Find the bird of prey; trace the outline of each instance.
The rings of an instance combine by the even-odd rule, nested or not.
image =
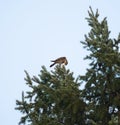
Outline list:
[[[49,66],[51,67],[55,65],[55,64],[59,64],[59,65],[63,64],[67,65],[68,63],[67,59],[65,58],[67,57],[61,57],[59,58],[55,59],[57,60],[52,60],[50,61],[54,63]]]

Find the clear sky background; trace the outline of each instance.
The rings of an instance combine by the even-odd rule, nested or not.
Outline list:
[[[79,42],[84,40],[84,34],[87,34],[89,31],[89,27],[87,22],[84,17],[88,17],[88,14],[89,6],[91,6],[95,12],[98,7],[100,15],[100,19],[101,19],[107,16],[108,24],[111,31],[111,38],[116,38],[120,30],[120,0],[0,0],[0,61],[0,73],[1,79],[0,86],[0,125],[17,125],[22,115],[19,111],[13,110],[16,106],[16,99],[21,99],[21,92],[27,89],[24,79],[25,75],[24,70],[27,70],[30,75],[38,75],[42,65],[45,65],[48,70],[53,70],[49,68],[50,60],[62,56],[66,56],[69,62],[67,67],[77,76],[80,74],[84,74],[86,69],[88,65],[87,61],[82,60],[88,52],[82,48],[82,44]]]

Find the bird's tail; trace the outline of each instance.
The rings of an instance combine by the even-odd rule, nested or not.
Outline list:
[[[55,65],[56,64],[54,63],[49,66],[51,67]]]
[[[51,60],[51,62],[55,62],[55,60]]]

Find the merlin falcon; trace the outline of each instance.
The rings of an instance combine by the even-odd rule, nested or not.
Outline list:
[[[57,58],[56,60],[52,60],[50,61],[54,63],[50,65],[50,67],[54,66],[56,64],[62,65],[61,64],[67,65],[68,63],[67,59],[65,58],[67,57],[59,57],[61,58]]]

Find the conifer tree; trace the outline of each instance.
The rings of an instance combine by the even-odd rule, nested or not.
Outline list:
[[[81,76],[81,82],[85,82],[85,87],[83,91],[83,96],[88,105],[87,108],[86,114],[88,123],[92,125],[120,125],[120,53],[119,49],[120,43],[120,34],[119,34],[117,39],[111,39],[110,36],[110,32],[108,28],[107,19],[108,18],[105,18],[101,21],[99,21],[99,16],[98,9],[95,14],[90,7],[90,11],[88,11],[89,16],[90,17],[86,18],[90,27],[90,31],[87,36],[86,34],[85,37],[85,41],[80,42],[84,45],[84,47],[90,53],[84,58],[90,61],[89,67],[87,70],[86,74],[83,76]]]
[[[31,78],[27,72],[25,70],[26,76],[25,80],[27,85],[29,86],[30,90],[26,92],[22,92],[22,99],[21,101],[17,100],[16,103],[17,107],[15,109],[21,111],[24,115],[21,117],[20,124],[25,123],[23,124],[38,125],[84,125],[85,123],[85,104],[81,96],[81,90],[79,90],[80,82],[79,84],[78,79],[74,79],[73,74],[68,70],[64,67],[56,66],[55,69],[50,72],[48,72],[46,68],[43,66],[41,71],[39,75],[38,76],[34,76]]]
[[[87,20],[90,27],[90,32],[85,37],[85,41],[81,42],[86,50],[89,51],[89,55],[86,56],[85,59],[90,61],[89,67],[86,72],[85,76],[80,76],[80,78],[75,79],[72,73],[64,67],[56,66],[55,69],[50,72],[43,66],[41,71],[39,75],[31,78],[25,70],[26,76],[25,81],[30,90],[26,92],[22,92],[22,101],[17,100],[16,103],[17,106],[16,109],[22,112],[24,116],[21,117],[20,124],[25,123],[23,124],[38,125],[120,125],[120,49],[119,51],[120,43],[120,33],[117,39],[110,38],[110,32],[108,28],[107,20],[106,16],[102,21],[99,21],[99,16],[98,9],[95,14],[90,7],[90,10],[88,11],[89,17],[85,19]],[[80,84],[85,82],[85,88],[82,90],[80,90]]]

